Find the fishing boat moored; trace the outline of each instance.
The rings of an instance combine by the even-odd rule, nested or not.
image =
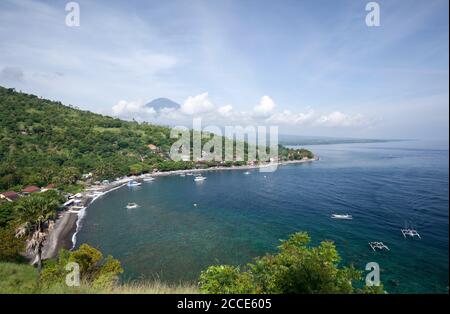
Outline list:
[[[126,207],[128,209],[133,209],[138,207],[138,204],[134,203],[128,203]]]
[[[353,219],[352,216],[353,215],[345,214],[332,214],[331,217],[332,219],[336,219],[349,220]]]

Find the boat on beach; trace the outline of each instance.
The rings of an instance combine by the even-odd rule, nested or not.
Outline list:
[[[346,214],[332,214],[331,217],[333,219],[349,220],[353,220],[352,215]]]
[[[141,184],[141,183],[134,180],[132,180],[128,182],[127,185],[127,186],[131,187],[136,186],[140,186]]]
[[[126,207],[128,209],[133,209],[139,207],[139,205],[135,203],[128,203]]]
[[[73,213],[79,213],[81,211],[86,209],[86,207],[84,206],[73,206],[69,208],[68,212]]]
[[[151,177],[147,177],[142,180],[145,182],[150,182],[155,180],[155,178]]]

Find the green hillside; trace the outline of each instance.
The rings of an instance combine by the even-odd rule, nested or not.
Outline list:
[[[31,95],[0,87],[0,191],[12,189],[19,190],[22,186],[31,185],[44,186],[51,183],[65,188],[76,183],[83,173],[93,172],[96,179],[108,179],[131,174],[138,174],[156,169],[161,171],[192,168],[200,166],[194,162],[174,162],[169,159],[168,153],[175,140],[170,138],[170,129],[167,127],[122,120],[85,111]],[[313,157],[312,153],[306,150],[289,150],[281,147],[280,152],[287,159],[300,159],[304,157]],[[149,149],[149,144],[154,144],[157,148]],[[213,162],[201,166],[216,166]]]
[[[147,170],[152,166],[167,159],[164,153],[154,152],[147,147],[148,144],[154,144],[161,148],[161,152],[167,152],[173,141],[169,137],[170,130],[166,127],[128,122],[62,105],[61,103],[39,98],[35,96],[0,87],[0,131],[1,135],[0,146],[0,191],[18,186],[33,184],[41,186],[50,183],[65,185],[73,184],[85,171],[95,171],[97,178],[107,178]]]

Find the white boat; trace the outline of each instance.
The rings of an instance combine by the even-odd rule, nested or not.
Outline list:
[[[141,184],[141,183],[134,180],[132,180],[128,182],[127,185],[128,186],[130,187],[135,186],[140,186]]]
[[[180,177],[185,177],[187,175],[183,174],[180,174]]]
[[[332,214],[331,217],[333,219],[337,219],[350,220],[352,219],[352,215],[346,214]]]
[[[204,177],[200,175],[201,176],[196,176],[194,179],[194,181],[202,181],[206,179],[206,177]]]
[[[138,204],[134,203],[128,203],[126,207],[128,209],[133,209],[138,207]]]
[[[243,173],[246,175],[249,175],[250,173],[251,172],[247,171]]]
[[[147,177],[142,180],[145,182],[150,182],[155,180],[155,178],[151,177]]]

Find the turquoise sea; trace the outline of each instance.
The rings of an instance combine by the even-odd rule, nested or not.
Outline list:
[[[205,182],[193,182],[192,176],[176,176],[160,177],[139,187],[124,187],[111,192],[94,202],[88,209],[77,238],[77,244],[88,243],[119,259],[125,270],[123,280],[159,278],[168,282],[195,281],[202,269],[213,264],[244,264],[256,256],[275,251],[280,239],[284,239],[291,233],[302,230],[309,233],[315,244],[323,240],[334,240],[343,259],[342,264],[353,264],[363,271],[367,262],[378,262],[381,269],[381,279],[388,292],[448,293],[449,267],[449,193],[449,156],[448,143],[434,143],[417,141],[354,144],[318,145],[307,147],[320,156],[320,162],[280,166],[274,173],[263,173],[253,169],[248,176],[241,170],[207,172]],[[399,229],[411,225],[421,234],[422,239],[405,239]],[[374,252],[367,243],[371,241],[383,241],[391,251]],[[347,213],[353,215],[353,220],[339,221],[330,218],[331,213]],[[141,206],[134,209],[125,209],[128,202],[135,202]]]

